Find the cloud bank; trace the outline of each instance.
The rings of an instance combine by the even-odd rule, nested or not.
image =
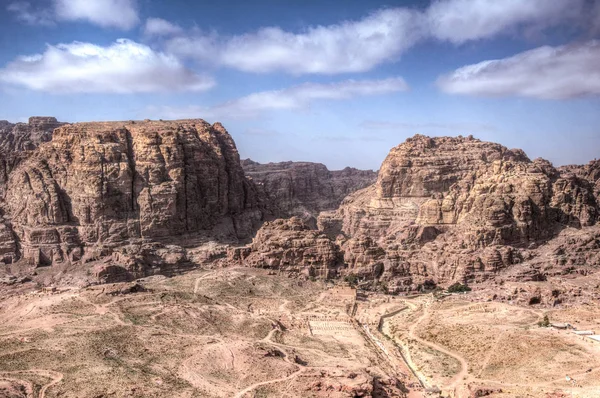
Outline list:
[[[327,84],[308,83],[280,90],[258,92],[211,107],[193,106],[178,108],[166,107],[152,108],[151,111],[157,113],[158,117],[171,118],[182,118],[197,117],[218,119],[223,118],[242,118],[255,117],[266,111],[279,110],[295,110],[308,109],[315,101],[324,100],[343,100],[367,96],[383,95],[408,90],[408,86],[402,78],[395,77],[381,80],[349,80]]]
[[[282,72],[293,74],[332,74],[364,72],[386,62],[397,61],[404,52],[423,40],[431,39],[460,44],[470,41],[484,39],[503,34],[515,34],[525,31],[539,31],[548,27],[580,21],[586,17],[586,0],[502,0],[436,0],[423,10],[402,7],[379,10],[358,21],[345,21],[339,24],[311,27],[299,33],[290,32],[277,27],[266,27],[253,32],[231,36],[221,36],[215,33],[205,34],[195,31],[182,34],[167,41],[166,46],[168,51],[183,57],[193,58],[202,63],[257,73]]]
[[[436,83],[445,93],[484,96],[518,96],[545,99],[566,99],[590,96],[600,94],[600,41],[593,40],[588,42],[555,47],[545,46],[517,54],[511,57],[497,60],[488,60],[475,64],[464,66],[447,75],[440,77]]]
[[[13,12],[19,20],[32,25],[54,25],[56,21],[86,21],[103,27],[114,28],[125,30],[131,29],[139,23],[139,18],[135,0],[52,0],[50,7],[42,8],[34,8],[29,1],[18,1],[12,2],[7,6],[7,10]]]
[[[229,37],[196,34],[174,38],[167,43],[168,50],[179,55],[194,58],[202,62],[211,63],[244,71],[261,73],[279,71],[295,74],[317,73],[326,74],[357,72],[364,72],[383,62],[397,58],[401,53],[416,43],[422,36],[417,12],[405,9],[389,9],[377,12],[359,21],[349,21],[334,25],[312,27],[301,33],[287,32],[278,27],[266,27],[252,33]]]
[[[429,34],[433,38],[458,44],[464,43],[468,41],[489,38],[502,33],[517,33],[518,29],[538,30],[583,16],[585,0],[526,0],[439,0],[433,2],[428,9],[424,12]]]
[[[111,45],[104,47],[88,43],[76,42],[53,46],[49,45],[43,54],[20,57],[0,70],[0,81],[25,87],[33,90],[57,93],[142,93],[176,91],[201,91],[211,88],[214,84],[213,80],[195,73],[188,69],[174,56],[155,51],[146,46],[127,39],[120,39]]]

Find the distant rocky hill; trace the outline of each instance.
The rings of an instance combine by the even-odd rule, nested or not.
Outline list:
[[[64,124],[53,118],[31,118],[29,123],[0,123],[0,274],[33,275],[38,283],[106,281],[128,280],[152,274],[170,274],[199,266],[235,265],[268,268],[313,278],[344,278],[371,288],[392,291],[412,291],[428,286],[495,281],[538,281],[566,274],[586,275],[600,270],[600,162],[556,168],[543,159],[530,160],[523,151],[469,137],[413,137],[391,150],[378,173],[348,168],[331,172],[323,164],[295,162],[261,164],[240,158],[233,139],[219,122],[211,125],[203,120],[103,122]]]
[[[321,211],[336,209],[347,195],[374,183],[377,177],[377,172],[370,170],[361,170],[348,167],[342,170],[330,171],[324,164],[307,162],[286,162],[262,164],[247,159],[242,161],[242,165],[246,174],[254,181],[258,190],[262,192],[276,216],[283,217],[298,216],[305,219],[318,216]]]
[[[50,141],[52,137],[52,133],[54,129],[64,124],[59,122],[53,117],[30,117],[28,123],[18,123],[14,124],[4,120],[0,120],[0,189],[4,188],[10,173],[23,159],[27,157],[27,153],[36,149],[41,143]]]
[[[597,203],[600,203],[600,160],[594,160],[584,165],[575,165],[563,166],[558,169],[561,174],[566,175],[572,174],[577,177],[588,181],[593,188]]]
[[[231,137],[220,123],[211,125],[201,120],[80,123],[64,125],[54,130],[53,135],[45,128],[17,125],[4,141],[16,148],[0,155],[4,164],[10,164],[4,173],[0,241],[3,263],[18,262],[35,266],[88,263],[95,266],[95,275],[123,272],[133,277],[161,271],[165,262],[173,269],[187,261],[181,248],[156,247],[157,241],[177,236],[204,233],[212,238],[224,237],[243,238],[252,236],[263,217],[253,185],[245,178],[236,147]],[[21,150],[29,150],[18,163],[12,160],[12,152]],[[101,258],[107,262],[96,264]],[[183,245],[184,237],[177,242]]]
[[[557,169],[543,159],[530,160],[522,150],[510,150],[498,144],[480,141],[471,137],[445,137],[433,138],[417,135],[391,150],[381,167],[376,183],[347,197],[336,211],[320,213],[319,228],[336,247],[324,243],[323,236],[293,223],[265,224],[257,236],[248,255],[250,265],[277,268],[282,266],[307,275],[349,277],[379,283],[387,289],[395,291],[413,290],[425,285],[483,282],[505,272],[515,280],[542,280],[548,276],[569,272],[595,272],[600,268],[600,240],[597,162],[586,166]],[[338,260],[330,253],[340,253]]]

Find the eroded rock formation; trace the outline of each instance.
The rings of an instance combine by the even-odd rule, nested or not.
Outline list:
[[[233,139],[219,123],[211,125],[201,120],[61,124],[53,118],[32,118],[28,124],[0,123],[0,158],[3,167],[0,182],[0,262],[18,267],[52,266],[67,275],[69,265],[90,273],[102,281],[132,279],[158,273],[167,274],[197,266],[233,264],[260,267],[320,278],[347,277],[395,291],[460,282],[482,282],[503,274],[504,280],[538,280],[568,272],[586,273],[600,267],[598,256],[600,162],[556,168],[543,159],[530,160],[523,152],[469,137],[413,137],[390,151],[374,183],[375,173],[350,169],[334,172],[319,164],[290,162],[264,165],[240,160]],[[249,246],[231,247],[227,245],[250,239],[263,222],[275,216],[295,218],[265,222]]]
[[[583,228],[594,226],[598,219],[598,204],[591,180],[571,173],[562,173],[540,158],[532,161],[520,150],[510,150],[498,144],[485,142],[469,137],[447,137],[433,138],[417,135],[392,150],[383,163],[376,183],[347,197],[337,211],[321,214],[318,226],[331,237],[337,236],[350,272],[363,276],[379,277],[395,284],[397,289],[412,288],[430,279],[443,283],[454,281],[479,281],[487,279],[500,270],[523,261],[523,253],[556,236],[564,227]]]
[[[0,250],[6,263],[22,259],[36,265],[93,261],[111,255],[115,247],[142,242],[152,242],[164,238],[208,231],[211,237],[247,238],[253,233],[262,216],[253,186],[245,177],[234,142],[220,123],[211,125],[201,120],[130,122],[80,123],[62,126],[56,129],[50,142],[44,143],[7,173],[6,189],[2,203],[5,223],[0,230]],[[131,257],[125,253],[111,263],[133,268]],[[143,276],[143,270],[133,275]]]
[[[330,171],[324,164],[307,162],[286,162],[262,164],[247,159],[242,161],[242,165],[247,176],[251,178],[266,199],[268,206],[276,216],[283,217],[298,216],[306,220],[317,216],[321,211],[337,209],[341,202],[347,195],[374,183],[377,177],[377,173],[371,170],[360,170],[348,167],[342,170]]]
[[[250,247],[236,250],[231,259],[239,261],[241,265],[254,267],[276,269],[282,271],[327,279],[336,277],[338,267],[342,265],[342,259],[337,245],[321,232],[312,229],[298,217],[293,217],[289,219],[280,219],[265,223],[257,233]]]

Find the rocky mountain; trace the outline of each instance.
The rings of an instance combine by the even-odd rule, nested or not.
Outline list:
[[[2,168],[0,183],[0,258],[3,274],[29,275],[39,266],[52,272],[38,272],[39,283],[69,280],[76,273],[86,280],[112,281],[127,280],[154,274],[170,274],[194,267],[224,265],[259,267],[314,278],[343,278],[379,289],[409,291],[429,286],[490,281],[539,280],[566,273],[591,274],[600,268],[600,162],[556,168],[543,159],[530,160],[523,151],[469,137],[428,137],[417,135],[391,150],[378,173],[353,169],[330,171],[322,164],[292,162],[261,164],[248,160],[241,161],[233,139],[219,122],[211,125],[202,120],[106,122],[63,124],[52,118],[31,118],[28,124],[0,122],[0,157]]]
[[[417,135],[391,150],[381,167],[376,183],[347,197],[336,211],[320,213],[319,228],[339,249],[340,259],[335,267],[328,256],[323,263],[305,262],[305,266],[314,269],[328,269],[328,275],[352,276],[361,280],[378,282],[395,291],[412,290],[424,285],[479,282],[493,278],[508,269],[522,279],[539,280],[549,274],[562,272],[561,266],[577,264],[595,270],[600,267],[598,234],[599,204],[595,187],[598,181],[594,162],[582,168],[557,169],[543,159],[530,160],[521,150],[510,150],[498,144],[480,141],[471,137],[445,137],[433,138]],[[280,235],[259,232],[253,251],[261,252],[271,244],[280,258],[303,256],[303,245],[294,245],[281,253]],[[332,250],[321,242],[323,252],[315,254],[317,258]],[[575,252],[556,249],[565,246],[580,247]],[[262,261],[262,266],[270,266],[272,259]],[[558,266],[558,270],[548,269],[548,263]],[[545,264],[538,259],[543,256],[550,260]]]
[[[594,160],[585,165],[572,165],[560,167],[559,170],[562,174],[567,175],[573,175],[581,179],[587,180],[594,189],[594,193],[596,197],[597,202],[600,203],[600,160]]]
[[[187,260],[181,248],[166,248],[156,244],[163,239],[180,236],[179,244],[183,244],[186,235],[204,233],[211,237],[247,238],[254,232],[263,215],[258,205],[257,192],[244,175],[234,141],[220,123],[211,125],[202,120],[181,120],[168,122],[157,121],[127,122],[79,123],[61,126],[55,130],[51,141],[43,143],[5,173],[5,189],[1,203],[3,214],[0,230],[0,243],[4,263],[20,262],[37,266],[94,262],[100,259],[108,259],[95,270],[97,275],[113,274],[117,271],[139,276],[154,272],[166,262],[172,267]],[[49,135],[13,133],[12,143],[46,141]]]
[[[307,162],[286,162],[262,164],[246,159],[241,162],[246,175],[252,178],[258,189],[266,199],[269,207],[277,217],[286,217],[297,216],[307,220],[318,215],[321,211],[337,209],[341,202],[347,195],[374,183],[377,177],[377,173],[371,170],[360,170],[348,167],[342,170],[330,171],[324,164]]]
[[[18,123],[14,124],[4,120],[0,120],[0,190],[4,189],[10,173],[22,160],[26,158],[28,153],[36,149],[41,143],[50,141],[52,137],[52,133],[54,129],[64,124],[59,122],[53,117],[30,117],[28,123]]]

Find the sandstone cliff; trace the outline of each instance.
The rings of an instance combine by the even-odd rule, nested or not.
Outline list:
[[[268,268],[295,274],[303,274],[309,277],[319,277],[325,279],[337,277],[337,270],[342,260],[339,249],[327,236],[320,232],[312,229],[298,217],[293,217],[289,219],[280,219],[265,223],[257,233],[252,243],[248,248],[234,251],[234,259],[239,261],[241,265],[262,268]]]
[[[0,123],[0,158],[3,167],[0,182],[0,259],[9,271],[51,265],[57,278],[68,278],[74,269],[105,281],[125,280],[158,273],[169,274],[200,265],[230,264],[260,267],[320,278],[348,278],[378,288],[407,292],[423,286],[448,285],[457,281],[467,283],[491,280],[540,280],[567,272],[585,274],[600,269],[598,253],[600,246],[600,162],[556,168],[543,159],[530,160],[523,152],[469,137],[428,137],[417,135],[391,150],[378,173],[349,169],[331,172],[322,164],[289,162],[263,165],[247,160],[241,163],[235,144],[223,126],[199,120],[85,123],[63,125],[52,118],[32,118],[28,124]],[[273,217],[302,216],[263,223],[250,246],[238,247],[227,246],[251,238],[262,223]],[[313,217],[320,212],[317,230]]]
[[[391,150],[381,167],[376,184],[348,196],[337,211],[321,214],[319,225],[332,239],[336,237],[351,272],[368,279],[382,278],[401,290],[411,288],[430,280],[440,283],[459,281],[480,281],[491,277],[501,269],[523,261],[523,255],[556,236],[564,228],[584,228],[594,226],[598,219],[598,204],[591,181],[571,173],[562,173],[540,158],[532,161],[520,150],[510,150],[498,144],[485,142],[472,138],[433,138],[417,135]]]
[[[138,249],[134,255],[121,251],[122,256],[110,257],[115,248],[139,242],[153,242],[164,238],[206,232],[212,237],[246,238],[252,234],[262,217],[253,185],[245,178],[234,142],[220,123],[212,125],[200,120],[84,123],[65,125],[55,130],[51,141],[41,145],[7,174],[6,190],[2,199],[4,222],[0,234],[0,250],[6,252],[4,262],[21,260],[37,265],[84,262],[109,257],[118,265],[129,265],[130,269],[145,267],[134,259],[141,256]],[[142,275],[146,272],[141,269],[135,275]],[[153,251],[148,256],[160,257]],[[185,259],[177,258],[176,264]]]
[[[28,123],[18,123],[14,124],[4,120],[0,121],[0,198],[5,198],[9,176],[18,165],[30,156],[33,152],[40,144],[50,141],[52,137],[52,133],[54,129],[64,124],[59,122],[54,117],[30,117]],[[0,262],[7,263],[11,263],[19,259],[19,250],[16,237],[10,225],[4,216],[4,211],[3,206],[0,206]]]
[[[564,166],[559,169],[560,173],[566,175],[572,175],[584,180],[588,181],[591,186],[593,187],[597,202],[600,203],[600,160],[594,160],[585,165],[574,165]]]
[[[53,130],[58,127],[64,124],[59,122],[53,117],[30,117],[28,123],[18,123],[14,124],[4,120],[0,120],[0,192],[3,192],[8,176],[15,167],[43,142],[47,142],[51,140]]]
[[[374,183],[377,177],[377,173],[371,170],[360,170],[348,167],[342,170],[330,171],[324,164],[307,162],[286,162],[262,164],[247,159],[242,161],[242,165],[247,176],[251,178],[266,199],[269,207],[277,217],[283,217],[298,216],[306,220],[316,216],[322,211],[336,209],[347,195]]]

